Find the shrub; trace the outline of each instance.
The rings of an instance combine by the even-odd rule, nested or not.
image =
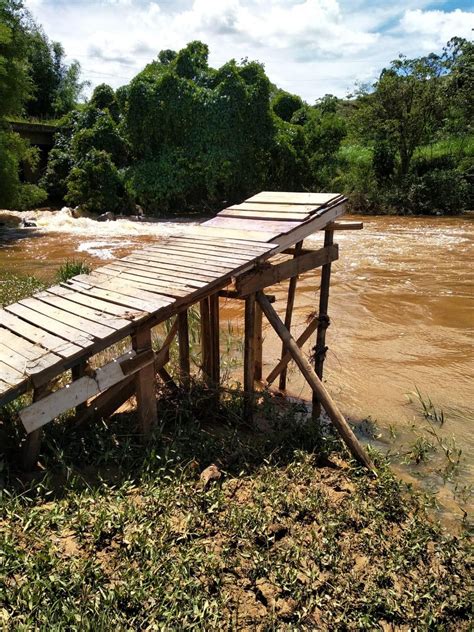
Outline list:
[[[92,149],[79,164],[72,169],[67,181],[67,188],[68,192],[65,198],[67,203],[73,205],[81,205],[84,209],[93,212],[102,213],[109,211],[116,212],[129,210],[130,204],[126,201],[121,177],[108,152]]]

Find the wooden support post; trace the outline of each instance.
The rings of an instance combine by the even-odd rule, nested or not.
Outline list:
[[[269,386],[277,378],[280,373],[288,364],[291,360],[291,354],[287,352],[285,347],[285,353],[283,357],[271,372],[268,376],[266,380]],[[296,342],[299,348],[301,348],[317,328],[318,322],[318,318],[313,318],[303,333],[299,337]]]
[[[250,294],[245,301],[245,318],[244,349],[244,418],[248,421],[253,420],[255,368],[255,345],[254,341],[255,333],[255,312],[256,298],[255,294]]]
[[[321,277],[319,305],[317,334],[314,354],[315,372],[322,381],[324,361],[327,349],[326,346],[326,331],[330,323],[328,315],[328,310],[329,294],[331,274],[331,262],[322,266]],[[312,408],[312,414],[313,420],[319,419],[321,411],[321,403],[316,395],[313,391]],[[333,245],[333,238],[334,234],[333,230],[325,230],[324,247],[329,247]]]
[[[261,381],[263,373],[263,342],[262,319],[263,314],[260,305],[256,302],[255,309],[255,323],[254,346],[254,381]]]
[[[218,390],[220,383],[220,342],[219,329],[220,325],[219,320],[219,299],[218,292],[209,296],[209,311],[210,327],[211,349],[211,360],[210,364],[211,368],[211,376],[213,387]]]
[[[137,410],[139,418],[140,431],[145,437],[149,435],[152,428],[157,422],[157,408],[155,390],[155,369],[153,364],[149,364],[136,373],[135,384],[137,403]],[[132,337],[132,345],[137,354],[152,349],[151,332],[151,328],[143,326]]]
[[[209,301],[207,297],[200,302],[201,334],[202,367],[202,371],[204,382],[210,387],[212,384],[212,369],[211,365],[212,359],[212,350]]]
[[[72,367],[71,372],[71,376],[73,381],[77,380],[86,375],[86,372],[88,364],[86,360],[86,362],[82,362]],[[82,403],[77,405],[75,409],[76,415],[83,413],[87,408],[87,402]]]
[[[185,310],[177,314],[178,330],[179,354],[179,377],[182,389],[189,389],[190,383],[190,361],[189,338],[188,311]]]
[[[27,435],[21,449],[21,466],[24,471],[31,471],[37,463],[40,453],[43,434],[43,428],[38,428]],[[51,385],[48,383],[34,389],[33,394],[33,402],[39,401],[48,395],[50,391]]]
[[[298,277],[295,276],[290,278],[289,284],[286,310],[285,317],[285,326],[290,332],[291,330],[292,316],[293,312],[296,289]],[[281,390],[285,390],[287,381],[287,369],[286,365],[280,373],[279,388]],[[296,244],[293,258],[297,258],[300,254],[303,246],[303,241],[301,241]],[[281,358],[283,358],[285,354],[285,346],[283,343],[282,348]]]
[[[331,420],[339,432],[342,438],[355,458],[368,468],[374,472],[375,470],[372,462],[345,419],[339,410],[309,362],[304,355],[278,315],[272,306],[267,300],[262,291],[257,292],[257,299],[263,310],[267,318],[300,369],[303,375],[323,406]]]

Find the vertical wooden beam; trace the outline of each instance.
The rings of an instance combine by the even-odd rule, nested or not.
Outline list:
[[[152,428],[157,422],[157,408],[155,390],[155,369],[153,363],[139,370],[135,377],[135,386],[137,402],[137,410],[139,418],[139,423],[140,431],[145,437],[149,435]],[[151,328],[143,326],[132,337],[132,344],[133,348],[137,353],[145,351],[152,348],[151,333]]]
[[[43,428],[39,428],[27,435],[21,449],[21,468],[26,471],[31,471],[37,463],[40,453],[43,434]],[[38,401],[48,395],[51,390],[51,385],[48,383],[35,388],[33,392],[33,402]]]
[[[318,394],[318,399],[321,403],[346,444],[355,458],[371,470],[375,471],[374,465],[363,447],[358,440],[347,422],[337,407],[335,403],[310,364],[276,312],[263,293],[260,290],[257,294],[257,298],[267,318],[300,369],[303,375],[314,392]]]
[[[212,369],[211,365],[212,359],[212,346],[210,326],[210,310],[208,297],[200,301],[201,336],[202,369],[204,382],[209,386],[211,386],[212,380]]]
[[[325,355],[327,350],[326,345],[326,331],[330,323],[328,315],[328,308],[331,272],[331,262],[322,266],[319,303],[318,320],[318,325],[314,355],[315,371],[320,380],[322,380]],[[314,420],[319,419],[321,412],[321,404],[316,393],[313,391],[312,408],[312,416]],[[334,230],[325,230],[324,246],[332,246],[333,242]]]
[[[263,314],[260,305],[256,302],[255,309],[255,324],[254,347],[254,379],[261,382],[263,374],[263,343],[262,316]]]
[[[255,310],[256,298],[255,294],[249,294],[245,300],[245,322],[244,345],[244,418],[248,421],[253,420],[254,395],[255,357],[254,353],[255,349],[254,343],[255,329]]]
[[[211,348],[211,376],[214,388],[218,389],[220,382],[220,340],[219,329],[220,325],[219,320],[219,297],[217,292],[209,297],[209,310],[210,326]]]
[[[73,381],[79,379],[85,375],[88,364],[86,360],[72,367],[71,372],[71,376]],[[75,411],[77,415],[83,412],[87,409],[87,403],[85,402],[76,406]]]
[[[290,332],[291,328],[292,316],[293,312],[296,289],[298,277],[296,276],[290,278],[288,292],[286,311],[284,325]],[[286,390],[287,378],[287,367],[284,367],[280,375],[279,384],[279,390]],[[294,258],[296,258],[300,255],[304,241],[300,241],[295,246]],[[285,356],[286,349],[283,343],[282,348],[281,359]]]
[[[179,356],[179,377],[182,388],[189,389],[190,383],[190,361],[189,338],[188,311],[185,310],[177,314],[178,330]]]

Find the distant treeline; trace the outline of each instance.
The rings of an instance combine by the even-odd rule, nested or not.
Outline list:
[[[23,113],[40,117],[66,115],[62,118],[44,177],[36,191],[39,198],[80,207],[93,211],[134,212],[136,203],[152,214],[219,208],[224,203],[239,201],[260,189],[342,191],[350,197],[353,211],[368,212],[456,213],[473,207],[474,156],[472,95],[474,86],[474,44],[458,38],[451,40],[441,54],[411,60],[401,57],[384,70],[375,84],[360,89],[345,101],[329,95],[311,105],[271,84],[261,64],[245,60],[239,63],[231,60],[217,70],[208,66],[208,46],[195,40],[178,52],[165,49],[127,85],[115,90],[104,84],[97,87],[87,105],[73,106],[82,88],[77,63],[66,69],[59,44],[49,42],[39,28],[30,24],[14,0],[0,0],[0,16],[14,15],[6,27],[31,43],[13,49],[0,30],[0,60],[17,55],[11,69],[23,62],[23,74],[12,80],[19,92],[6,108],[1,104],[8,85],[0,73],[0,117]],[[0,127],[0,159],[6,148],[18,160],[28,158],[28,150],[15,154],[15,135]],[[10,190],[0,190],[0,206],[14,205],[21,188],[17,176]],[[59,70],[48,94],[40,72],[44,62]]]

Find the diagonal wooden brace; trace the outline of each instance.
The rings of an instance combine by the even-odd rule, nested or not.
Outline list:
[[[292,358],[290,353],[286,352],[282,358],[267,377],[266,380],[268,385],[272,384],[281,372],[288,364]],[[310,337],[318,326],[319,320],[316,316],[310,322],[305,330],[299,337],[296,341],[296,343],[300,349]]]
[[[296,342],[262,291],[257,292],[257,300],[271,325],[282,341],[321,403],[346,444],[353,455],[356,459],[375,474],[375,468],[371,460],[341,413],[312,367],[301,351]]]

